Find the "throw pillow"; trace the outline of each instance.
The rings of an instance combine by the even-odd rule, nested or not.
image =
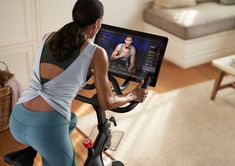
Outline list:
[[[221,4],[226,5],[228,5],[235,4],[235,0],[220,0]]]
[[[155,0],[154,3],[154,5],[156,5],[167,8],[171,8],[182,7],[192,6],[196,5],[196,1],[194,0]]]

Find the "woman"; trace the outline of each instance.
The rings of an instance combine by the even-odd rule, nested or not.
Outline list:
[[[65,166],[76,165],[75,155],[69,134],[76,125],[76,116],[71,115],[71,102],[82,87],[86,80],[87,74],[94,69],[94,79],[100,105],[104,110],[111,109],[125,104],[131,101],[143,102],[147,94],[146,90],[139,88],[144,83],[140,83],[132,92],[119,96],[113,95],[109,85],[109,81],[107,76],[108,70],[108,58],[104,49],[89,41],[97,33],[101,26],[101,22],[103,15],[103,4],[98,0],[78,0],[75,5],[72,12],[73,22],[67,24],[58,31],[45,36],[39,49],[36,59],[33,71],[33,75],[28,88],[23,94],[11,115],[10,122],[10,130],[15,139],[24,144],[27,144],[40,153],[44,166]]]

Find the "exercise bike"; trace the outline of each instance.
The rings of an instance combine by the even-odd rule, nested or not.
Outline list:
[[[83,143],[88,150],[88,155],[85,161],[84,166],[104,166],[104,163],[102,155],[109,147],[110,143],[112,140],[112,133],[110,128],[112,123],[116,126],[117,124],[114,117],[107,119],[105,111],[100,107],[97,97],[97,93],[90,98],[80,95],[78,95],[74,98],[83,102],[91,104],[95,110],[98,122],[97,128],[98,130],[98,134],[93,142],[90,138],[86,138]],[[21,150],[9,153],[4,156],[4,161],[9,164],[16,166],[32,166],[37,153],[26,148],[26,149]],[[125,90],[128,86],[130,81],[127,78],[121,86],[118,83],[115,77],[110,74],[109,73],[108,77],[113,86],[113,90],[117,95],[121,95],[123,90]],[[134,109],[138,103],[134,102],[130,102],[126,107],[120,107],[110,110],[117,113],[125,113],[130,111]],[[142,88],[146,89],[150,81],[150,77],[146,75]],[[113,160],[111,165],[114,166],[125,166],[121,161]],[[85,85],[83,89],[90,90],[95,89],[94,83]]]

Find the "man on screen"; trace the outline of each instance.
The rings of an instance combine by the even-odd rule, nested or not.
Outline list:
[[[136,50],[134,46],[132,45],[133,41],[133,38],[130,36],[126,36],[125,40],[125,43],[121,43],[117,45],[114,51],[112,52],[111,59],[112,60],[118,59],[122,61],[129,72],[131,72],[134,66],[135,60]]]

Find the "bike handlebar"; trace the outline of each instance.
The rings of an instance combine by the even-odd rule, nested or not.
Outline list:
[[[86,97],[78,94],[75,98],[76,99],[86,103],[92,104],[94,106],[99,106],[99,103],[97,97],[96,93],[92,98],[90,98]],[[111,110],[111,111],[119,113],[125,113],[130,111],[135,108],[138,104],[138,102],[136,102],[132,101],[131,103],[124,107],[119,107],[112,109]],[[109,79],[112,83],[115,91],[117,95],[122,95],[122,90],[119,85],[117,81],[113,76],[109,75],[108,74]],[[141,87],[141,88],[146,89],[149,84],[150,80],[150,77],[147,75],[144,80],[144,84]],[[93,84],[89,84],[84,87],[84,89],[86,89],[90,90],[95,88],[94,83]],[[127,84],[129,83],[126,79],[124,83],[125,84]]]
[[[130,111],[135,108],[138,104],[138,102],[136,102],[132,101],[131,103],[130,101],[130,104],[124,107],[118,107],[111,110],[111,111],[119,113],[125,113]],[[150,77],[147,75],[144,80],[144,83],[141,87],[141,88],[146,89],[147,89],[148,86],[150,81]]]

